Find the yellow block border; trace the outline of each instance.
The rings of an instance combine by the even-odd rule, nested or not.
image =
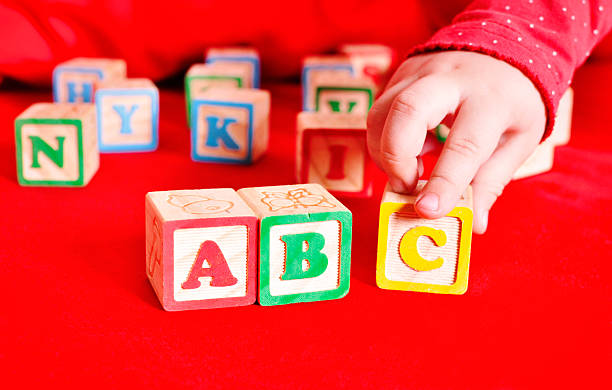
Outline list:
[[[380,211],[378,245],[377,253],[376,282],[380,288],[394,290],[423,292],[445,294],[464,294],[467,290],[468,285],[469,265],[471,246],[473,215],[472,210],[466,207],[457,207],[447,214],[448,217],[456,217],[461,221],[459,247],[459,253],[457,261],[457,266],[455,283],[449,286],[432,284],[389,280],[385,274],[388,239],[389,220],[393,213],[405,211],[408,207],[410,211],[414,211],[414,205],[403,203],[386,202],[381,204]]]

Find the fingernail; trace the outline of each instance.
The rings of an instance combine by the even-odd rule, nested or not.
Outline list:
[[[484,210],[479,213],[480,214],[479,219],[480,225],[482,226],[482,230],[483,232],[486,231],[488,224],[488,211]]]
[[[435,193],[426,193],[419,198],[416,203],[419,208],[426,209],[432,211],[437,211],[439,208],[439,196]]]

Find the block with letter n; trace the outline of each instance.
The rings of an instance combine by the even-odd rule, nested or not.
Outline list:
[[[260,88],[261,68],[261,64],[259,54],[255,48],[249,47],[221,47],[217,48],[209,48],[204,59],[207,64],[223,65],[240,64],[247,65],[248,69],[248,77],[245,81],[245,88]]]
[[[467,290],[473,219],[471,187],[463,194],[455,208],[447,215],[441,218],[432,220],[422,218],[416,212],[414,206],[417,195],[405,195],[392,192],[387,184],[381,204],[380,212],[377,265],[376,270],[377,285],[384,289],[450,294],[463,294]],[[415,193],[419,193],[427,182],[419,180]]]
[[[159,97],[158,90],[152,81],[148,79],[122,79],[102,82],[97,85],[95,96],[100,152],[127,152],[152,151],[156,149],[158,145]]]
[[[259,303],[265,306],[336,299],[344,297],[348,293],[350,281],[350,267],[352,232],[352,216],[350,211],[321,186],[316,184],[247,188],[237,191],[260,218],[260,234]]]
[[[355,76],[354,67],[348,56],[344,55],[328,55],[324,56],[309,56],[303,59],[301,80],[302,88],[302,111],[315,111],[316,101],[315,97],[316,93],[314,80],[322,73],[343,78]]]
[[[335,196],[368,197],[372,195],[373,189],[374,164],[368,154],[366,134],[366,116],[347,114],[324,114],[308,112],[298,114],[297,126],[298,130],[297,141],[297,181],[301,183],[319,183]]]
[[[68,61],[58,64],[53,71],[53,96],[55,102],[72,103],[92,103],[94,100],[94,91],[97,83],[104,81],[108,81],[126,78],[126,65],[125,61],[118,59],[90,58],[75,58]]]
[[[228,89],[215,87],[194,94],[191,103],[191,153],[193,161],[249,164],[258,159],[266,150],[268,145],[269,125],[270,96],[268,91],[253,89]]]
[[[151,192],[146,195],[145,215],[146,223],[146,273],[164,309],[170,311],[251,305],[256,299],[257,228],[258,218],[233,189],[215,189]]]
[[[230,63],[219,62],[211,64],[195,64],[190,67],[185,76],[185,93],[188,123],[190,123],[190,110],[191,100],[194,93],[203,92],[212,87],[235,88],[252,88],[251,71],[251,66],[247,63],[240,62]]]
[[[368,78],[356,78],[345,75],[338,75],[331,72],[322,72],[313,76],[311,82],[314,90],[315,98],[315,104],[314,111],[325,113],[346,113],[357,114],[365,116],[373,104],[376,93],[376,87],[373,81]]]
[[[38,103],[31,106],[15,119],[15,134],[18,182],[22,185],[33,186],[84,186],[89,182],[99,167],[99,154],[96,127],[96,112],[93,104],[47,103]]]

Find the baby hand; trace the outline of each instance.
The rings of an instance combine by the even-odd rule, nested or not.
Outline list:
[[[391,187],[397,192],[411,192],[415,187],[421,164],[419,156],[423,148],[428,129],[433,129],[446,118],[453,118],[450,132],[429,181],[417,198],[415,209],[424,218],[439,218],[450,212],[470,183],[473,187],[474,203],[474,232],[481,234],[486,231],[489,210],[510,180],[515,171],[537,146],[544,132],[546,121],[545,107],[538,90],[522,72],[507,63],[484,54],[458,51],[448,51],[417,56],[408,59],[397,70],[383,93],[374,104],[368,116],[368,144],[371,156],[380,168],[387,173]]]

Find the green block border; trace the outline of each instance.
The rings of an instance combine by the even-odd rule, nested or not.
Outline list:
[[[185,76],[185,88],[186,108],[187,122],[190,126],[191,122],[191,91],[190,82],[193,80],[203,79],[206,80],[233,80],[238,82],[238,88],[243,88],[243,78],[236,76],[214,75],[203,75],[201,76]]]
[[[306,214],[300,214],[266,217],[261,221],[260,234],[260,252],[259,303],[263,306],[267,306],[338,299],[343,297],[348,293],[350,285],[350,276],[352,233],[352,214],[348,211],[329,212]],[[270,271],[270,230],[272,226],[312,222],[329,221],[338,220],[341,225],[340,250],[340,282],[338,287],[332,290],[276,296],[270,295],[269,281]]]
[[[21,185],[36,186],[84,186],[84,166],[83,145],[82,122],[80,119],[52,119],[30,118],[15,119],[15,135],[16,147],[17,175],[18,181]],[[74,125],[77,129],[78,160],[79,164],[79,177],[75,180],[70,181],[60,180],[28,180],[23,175],[23,150],[21,138],[22,134],[22,127],[27,124],[32,124],[37,125],[41,124],[56,125]]]
[[[325,86],[321,86],[316,88],[315,97],[315,111],[319,111],[320,96],[321,92],[326,91],[357,91],[366,92],[369,98],[368,101],[368,111],[372,107],[374,99],[374,94],[372,88],[348,87],[337,87]]]

